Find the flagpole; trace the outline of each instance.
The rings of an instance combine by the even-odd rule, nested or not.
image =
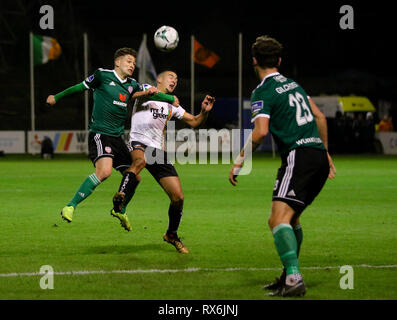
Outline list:
[[[84,46],[84,78],[87,78],[88,76],[88,36],[86,32],[83,34]],[[88,131],[89,115],[89,99],[88,90],[85,90],[84,95],[85,115],[85,130]]]
[[[30,52],[29,56],[30,60],[30,88],[31,108],[31,131],[35,131],[35,106],[34,85],[34,70],[33,41],[33,34],[31,31],[29,34],[29,46]]]
[[[194,61],[194,39],[195,39],[194,35],[191,35],[191,53],[190,57],[191,63],[191,102],[191,114],[194,114],[194,109],[195,91],[195,85],[194,80],[195,76]]]
[[[242,81],[242,34],[240,31],[238,38],[238,125],[240,130],[242,131]]]
[[[143,63],[142,63],[144,70],[145,70],[144,75],[143,81],[140,80],[141,84],[146,83],[147,83],[147,79],[146,66],[146,54],[144,54],[143,57]],[[143,35],[143,42],[145,47],[147,48],[147,35],[145,32]]]

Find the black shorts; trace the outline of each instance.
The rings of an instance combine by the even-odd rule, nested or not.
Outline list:
[[[177,173],[174,166],[169,162],[166,151],[148,146],[140,142],[136,141],[130,141],[128,147],[130,151],[135,150],[141,150],[145,152],[146,163],[145,167],[156,180],[158,183],[161,178],[166,177],[174,176],[178,177]]]
[[[89,157],[95,166],[97,160],[103,157],[109,157],[113,158],[113,168],[121,172],[128,168],[132,162],[131,156],[128,148],[123,138],[121,137],[114,137],[92,132],[90,132],[88,141],[89,147]]]
[[[278,171],[277,177],[273,192],[273,201],[282,201],[286,203],[296,211],[299,215],[306,207],[312,203],[323,187],[327,179],[329,172],[329,165],[326,151],[314,148],[298,148],[291,151],[286,156],[282,156],[282,164]]]

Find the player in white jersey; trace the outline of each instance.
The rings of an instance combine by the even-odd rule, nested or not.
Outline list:
[[[133,196],[140,180],[139,174],[143,168],[146,168],[161,186],[170,198],[170,204],[168,213],[169,217],[169,223],[167,231],[164,235],[163,239],[174,246],[181,253],[189,253],[189,251],[180,240],[177,234],[182,215],[184,197],[178,175],[173,165],[167,159],[167,155],[165,149],[165,135],[168,121],[173,117],[181,120],[193,127],[197,127],[205,121],[216,100],[208,94],[201,103],[201,112],[195,116],[185,111],[181,106],[174,107],[179,104],[176,96],[173,105],[167,103],[152,101],[137,101],[134,107],[131,123],[129,146],[132,158],[132,165],[125,172],[118,191],[113,198],[113,207],[112,212],[118,212],[125,213],[126,207]],[[178,82],[178,78],[176,73],[172,71],[164,71],[157,77],[157,89],[162,93],[172,94],[176,87]],[[146,163],[145,156],[145,150],[149,147],[153,150],[153,155],[158,159],[163,159],[152,164]],[[145,90],[149,87],[145,85]],[[131,230],[131,226],[127,230]]]
[[[165,131],[169,120],[174,117],[178,119],[183,119],[186,110],[180,106],[177,107],[166,102],[147,101],[147,99],[141,99],[137,99],[133,109],[133,114],[131,120],[130,141],[138,141],[146,145],[146,146],[164,150],[165,148]],[[151,86],[144,84],[144,90],[148,90]]]

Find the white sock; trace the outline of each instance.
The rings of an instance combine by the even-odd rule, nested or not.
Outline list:
[[[286,283],[287,285],[292,286],[296,285],[298,282],[302,280],[302,276],[303,275],[294,273],[294,274],[287,275],[286,279]]]

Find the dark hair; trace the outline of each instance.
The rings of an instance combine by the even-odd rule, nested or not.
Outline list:
[[[120,57],[127,55],[131,55],[136,58],[137,58],[137,53],[135,49],[124,47],[126,48],[120,48],[117,50],[116,51],[114,55],[114,60],[115,60]]]
[[[261,36],[256,38],[256,42],[252,46],[252,53],[253,57],[255,57],[257,61],[259,66],[263,68],[271,68],[278,67],[279,59],[282,54],[283,46],[275,39],[268,36]]]

